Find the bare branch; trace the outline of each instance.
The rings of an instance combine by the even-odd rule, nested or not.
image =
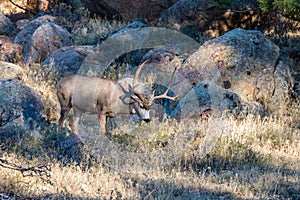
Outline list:
[[[9,0],[10,3],[19,8],[25,11],[26,12],[28,12],[34,15],[36,15],[36,13],[32,11],[30,11],[30,10],[23,7],[17,4],[11,0]]]
[[[0,158],[0,167],[1,167],[13,170],[18,171],[22,173],[23,177],[34,176],[38,176],[44,181],[48,183],[51,183],[49,179],[50,177],[50,173],[48,173],[52,170],[47,165],[33,166],[26,166],[26,167],[18,165],[14,163],[11,163],[6,160]]]

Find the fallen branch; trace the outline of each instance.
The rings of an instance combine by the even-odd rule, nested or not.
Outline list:
[[[31,14],[36,15],[36,13],[32,11],[30,11],[30,10],[23,7],[17,4],[11,0],[9,0],[10,3],[19,8],[25,11],[25,12],[29,12]]]
[[[26,167],[18,165],[14,163],[11,163],[6,160],[0,158],[0,167],[18,171],[22,173],[23,177],[34,176],[38,176],[44,181],[51,184],[50,179],[50,174],[49,172],[51,171],[50,167],[46,165],[34,166],[26,166]]]

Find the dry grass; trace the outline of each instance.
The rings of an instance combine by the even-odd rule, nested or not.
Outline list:
[[[134,121],[130,124],[120,124],[106,136],[98,133],[98,124],[91,120],[81,121],[83,131],[80,136],[82,144],[66,127],[63,133],[56,133],[56,124],[42,124],[33,131],[29,130],[14,130],[14,135],[0,135],[0,198],[63,199],[67,198],[78,199],[300,199],[300,103],[296,102],[285,112],[263,119],[253,116],[238,120],[229,116],[205,119],[187,119],[180,122],[164,119],[161,123],[156,119],[149,124],[138,125]],[[58,117],[57,102],[54,85],[56,79],[46,69],[41,70],[39,66],[33,66],[22,78],[22,82],[38,91],[42,95],[46,108],[45,114],[47,119],[55,121]],[[95,19],[87,22],[87,17],[83,17],[71,30],[76,44],[93,44],[125,25],[117,22],[107,22]],[[32,166],[45,166],[43,174],[33,170],[24,172],[8,168],[12,166],[18,166],[22,169]],[[151,78],[147,82],[154,82]],[[4,165],[1,161],[8,161]]]
[[[151,123],[139,125],[133,121],[120,120],[107,136],[98,133],[98,122],[94,119],[84,118],[81,122],[81,133],[80,137],[83,144],[79,143],[77,138],[65,128],[64,133],[56,133],[56,124],[43,124],[34,131],[26,130],[13,131],[16,135],[0,136],[1,142],[1,159],[22,167],[46,165],[50,170],[43,169],[48,173],[26,173],[0,166],[0,197],[19,198],[58,199],[62,198],[91,199],[240,199],[299,199],[300,178],[300,103],[296,102],[284,112],[263,119],[253,116],[248,116],[244,119],[238,119],[228,116],[205,119],[198,118],[183,120],[181,122],[165,119],[161,123],[155,118]],[[57,110],[52,110],[51,99],[56,102],[54,89],[55,77],[37,66],[32,68],[21,80],[44,96],[44,101],[48,106],[48,119],[52,112],[57,114]]]
[[[3,14],[8,15],[18,13],[24,13],[24,10],[21,9],[15,6],[11,3],[10,4],[9,0],[2,0],[0,3],[0,10]],[[13,2],[25,8],[26,8],[26,4],[27,4],[26,0],[17,0]]]
[[[0,167],[0,191],[7,196],[25,198],[67,198],[128,199],[181,199],[185,198],[196,199],[202,198],[209,199],[221,198],[230,199],[257,199],[261,198],[282,199],[299,199],[300,179],[300,132],[299,128],[300,110],[299,103],[295,103],[290,109],[289,115],[279,116],[262,119],[250,116],[242,120],[236,120],[230,117],[205,120],[197,119],[179,122],[167,121],[160,123],[155,122],[145,125],[117,128],[111,132],[110,142],[117,144],[118,148],[123,154],[108,154],[99,156],[99,152],[95,151],[97,136],[101,138],[98,134],[82,135],[85,139],[86,145],[69,142],[75,139],[70,135],[61,136],[54,133],[53,129],[40,130],[40,137],[35,137],[34,145],[41,145],[40,152],[33,156],[26,154],[27,149],[16,148],[21,141],[17,142],[12,150],[2,153],[2,158],[10,162],[24,166],[28,165],[35,166],[45,162],[51,167],[50,176],[46,177],[36,175],[25,177],[18,171]],[[158,152],[162,152],[164,162],[159,161],[157,166],[145,170],[145,164],[141,163],[120,163],[116,168],[116,162],[103,158],[110,156],[115,156],[114,160],[119,156],[128,159],[128,155],[136,155],[141,148],[150,158]],[[78,150],[74,151],[82,157],[78,160],[63,149],[68,149],[75,144]],[[163,146],[157,141],[169,141]],[[58,154],[63,154],[71,159],[66,159]],[[163,154],[163,151],[171,153],[168,155]],[[40,138],[44,142],[37,142]],[[28,140],[22,142],[34,142]],[[181,142],[187,142],[184,146]],[[184,147],[184,151],[180,148]]]

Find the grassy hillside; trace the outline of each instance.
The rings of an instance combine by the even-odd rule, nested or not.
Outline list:
[[[187,119],[179,121],[163,118],[160,122],[157,118],[147,124],[123,124],[119,127],[110,129],[108,136],[98,132],[98,124],[92,120],[80,124],[91,133],[81,132],[79,137],[73,134],[66,125],[62,133],[57,133],[57,124],[60,109],[55,92],[55,87],[58,77],[50,73],[50,69],[41,68],[39,63],[34,66],[23,68],[26,72],[19,80],[42,95],[45,108],[45,121],[35,126],[33,131],[24,127],[12,126],[9,132],[3,133],[0,125],[0,199],[142,199],[300,199],[300,102],[296,100],[286,109],[278,108],[279,112],[263,118],[250,115],[238,119],[229,115]],[[74,12],[68,7],[56,7],[56,21],[71,32],[75,45],[96,44],[127,25],[127,22],[93,18],[84,9]],[[280,25],[264,33],[281,48],[281,58],[289,64],[294,75],[299,73],[299,32],[285,31],[290,29],[285,27],[288,23],[276,22]],[[14,7],[6,1],[0,1],[1,11],[6,14],[24,12]],[[208,36],[200,35],[196,37],[200,43],[206,41]],[[15,2],[25,6],[24,1],[15,0]],[[75,20],[76,15],[82,15],[79,21]]]
[[[218,198],[233,199],[256,199],[260,198],[283,199],[299,199],[300,179],[300,107],[298,102],[291,106],[289,111],[278,116],[262,119],[252,116],[239,120],[230,117],[212,118],[205,120],[196,119],[192,121],[152,123],[134,129],[123,127],[112,131],[110,139],[115,144],[122,144],[119,148],[124,155],[135,155],[147,152],[150,168],[146,168],[143,162],[137,163],[134,157],[125,157],[134,161],[134,167],[130,160],[117,164],[113,161],[124,158],[116,154],[101,155],[95,151],[98,147],[93,134],[80,136],[85,145],[79,143],[75,136],[67,131],[63,134],[56,133],[54,124],[42,127],[37,131],[22,131],[6,138],[2,147],[1,159],[5,159],[9,163],[1,163],[0,177],[0,190],[3,195],[18,198],[64,198],[139,199],[180,199],[184,198],[197,199],[201,198],[212,199]],[[152,155],[162,155],[163,162],[151,158]],[[126,130],[137,131],[137,135]],[[138,136],[129,139],[128,135]],[[143,134],[148,130],[151,134]]]

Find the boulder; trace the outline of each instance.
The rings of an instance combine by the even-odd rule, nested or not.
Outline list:
[[[1,12],[0,13],[0,35],[4,34],[7,35],[11,33],[14,27],[12,21]]]
[[[217,85],[231,92],[238,94],[241,99],[246,102],[258,102],[265,106],[271,106],[271,99],[276,93],[275,79],[284,81],[287,87],[281,87],[281,90],[289,90],[283,93],[289,93],[290,79],[277,77],[288,73],[289,69],[286,65],[279,68],[284,68],[285,73],[276,73],[276,67],[279,57],[279,47],[266,38],[260,31],[247,31],[239,28],[231,31],[220,37],[206,42],[193,54],[187,59],[185,65],[194,71],[197,76],[195,76],[198,81],[205,80],[212,80]]]
[[[123,34],[127,31],[134,29],[140,28],[149,27],[148,25],[138,21],[136,21],[134,22],[129,24],[124,28],[111,35],[111,37],[116,37],[121,34]]]
[[[172,117],[178,119],[182,119],[204,117],[211,115],[215,117],[220,117],[229,114],[239,118],[242,118],[250,114],[253,115],[265,116],[268,114],[265,108],[260,104],[256,102],[246,102],[242,101],[240,97],[235,93],[229,91],[215,84],[211,81],[204,80],[206,81],[201,81],[192,88],[184,97],[180,99],[176,107],[168,112],[167,113]]]
[[[9,78],[21,78],[23,76],[24,72],[24,70],[19,66],[11,63],[0,61],[0,79]]]
[[[83,64],[85,65],[86,70],[82,71],[83,74],[85,74],[89,71],[96,72],[102,72],[106,70],[109,65],[115,61],[123,60],[122,64],[125,63],[134,66],[138,65],[141,61],[144,55],[149,49],[156,48],[160,48],[167,45],[179,51],[179,55],[187,54],[196,50],[199,48],[199,43],[187,36],[181,33],[168,29],[153,27],[147,27],[143,28],[137,28],[127,29],[119,32],[108,38],[97,47],[97,51],[93,54],[90,54]],[[128,54],[131,59],[126,59]]]
[[[181,69],[182,62],[188,57],[188,53],[191,53],[192,51],[181,55],[181,51],[174,46],[166,46],[162,48],[155,48],[147,52],[143,58],[143,60],[148,60],[148,61],[143,68],[140,76],[155,76],[152,79],[153,83],[159,87],[155,89],[160,93],[163,93],[165,89],[170,85],[170,81],[172,81],[172,85],[171,91],[173,94],[182,96],[188,92],[192,87],[191,83],[184,75],[185,69]],[[171,76],[177,67],[177,70],[174,76],[174,79],[172,80],[171,79]]]
[[[253,29],[257,27],[259,17],[257,13],[253,11],[247,11],[251,7],[256,8],[253,4],[246,2],[241,3],[244,5],[237,5],[237,1],[232,2],[230,6],[226,6],[216,3],[216,1],[204,0],[180,0],[173,5],[164,12],[161,16],[158,23],[159,26],[170,28],[181,31],[187,34],[192,37],[197,38],[197,34],[203,32],[208,35],[212,37],[216,37],[222,35],[228,31],[238,27],[241,27],[247,29]],[[245,12],[235,12],[230,10],[245,10]]]
[[[142,58],[148,50],[143,49],[139,49],[126,53],[118,58],[118,59],[114,62],[124,64],[122,63],[127,63],[131,65],[138,65]],[[148,25],[138,21],[136,21],[134,22],[129,24],[125,27],[115,33],[113,33],[110,37],[110,39],[119,38],[125,38],[123,36],[127,35],[130,37],[135,38],[133,37],[139,38],[139,36],[134,34],[130,33],[131,30],[145,28],[145,27],[149,27]],[[143,30],[137,30],[137,34]],[[141,42],[139,41],[135,40],[137,41],[135,42]],[[125,40],[123,39],[124,41],[125,43]]]
[[[30,22],[30,20],[28,19],[21,19],[22,20],[19,20],[16,22],[16,26],[18,30],[22,31]]]
[[[49,22],[42,25],[38,28],[36,29],[31,38],[26,45],[24,49],[24,56],[25,62],[26,64],[33,63],[40,63],[44,61],[51,53],[60,48],[64,46],[70,46],[72,45],[72,41],[71,34],[67,31],[61,27],[51,22]]]
[[[273,111],[285,111],[288,105],[291,101],[291,97],[294,93],[293,89],[294,85],[294,80],[292,76],[290,71],[290,67],[288,65],[281,61],[279,61],[275,68],[274,75],[274,91],[269,104],[269,108]]]
[[[188,24],[196,24],[200,22],[205,23],[205,20],[207,20],[207,15],[203,12],[218,5],[215,2],[207,0],[179,0],[178,2],[174,4],[165,11],[161,16],[159,20],[158,25],[165,27],[172,28],[174,28],[178,30],[184,26]]]
[[[13,42],[11,37],[0,35],[0,60],[3,61],[19,64],[23,64],[24,60],[23,61],[23,56],[22,52],[23,50],[23,46],[18,44],[16,44]]]
[[[30,129],[34,127],[38,121],[42,120],[43,104],[41,98],[35,91],[14,79],[0,79],[0,94],[1,98],[0,103],[0,133],[5,133],[9,132],[12,126],[18,126],[16,127],[22,126],[30,128]]]
[[[54,22],[55,18],[55,17],[49,15],[46,15],[39,17],[31,21],[27,24],[26,19],[25,21],[23,20],[18,23],[18,24],[22,24],[17,26],[21,29],[22,29],[16,36],[14,39],[14,43],[24,45],[31,39],[32,35],[38,27],[45,23],[50,22]]]
[[[140,0],[86,0],[82,2],[84,2],[85,7],[94,13],[96,13],[104,17],[111,18],[115,17],[116,18],[121,18],[127,21],[136,19],[141,18],[151,22],[152,21],[156,22],[161,14],[165,10],[174,3],[179,0],[163,0],[158,1],[156,0],[154,1]]]
[[[204,116],[208,113],[210,114],[212,113],[216,116],[222,115],[226,113],[238,114],[240,112],[242,104],[240,99],[237,94],[227,91],[220,87],[209,81],[201,81],[196,85],[182,98],[180,100],[175,109],[170,112],[170,116],[179,119],[195,117]]]
[[[56,50],[52,53],[48,57],[41,65],[43,67],[49,67],[51,71],[59,76],[64,76],[69,74],[73,74],[77,73],[83,61],[89,53],[90,53],[94,52],[95,48],[96,47],[90,46],[72,46],[68,47],[63,47],[59,49]]]

